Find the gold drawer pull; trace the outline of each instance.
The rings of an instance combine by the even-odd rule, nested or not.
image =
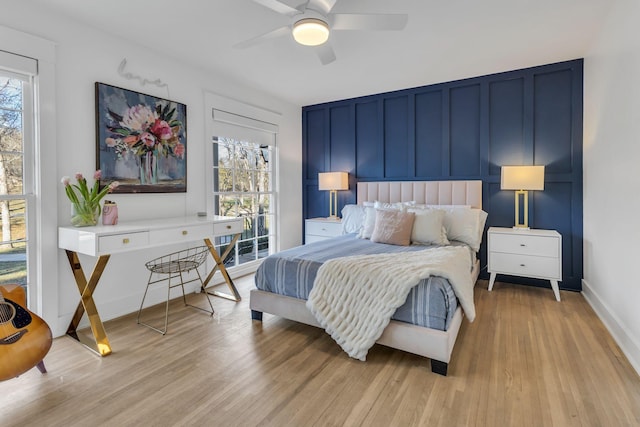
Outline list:
[[[520,244],[521,247],[526,247],[526,244]]]
[[[187,230],[183,230],[182,233],[182,235],[187,235],[188,233],[188,231]]]
[[[130,239],[128,238],[123,238],[122,241],[123,244],[127,244],[130,243]]]
[[[231,229],[233,227],[231,225],[227,225],[226,227],[227,229]]]

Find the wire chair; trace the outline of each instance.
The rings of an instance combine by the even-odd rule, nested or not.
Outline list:
[[[146,326],[165,336],[168,326],[168,321],[170,292],[172,288],[180,286],[182,289],[182,296],[185,306],[189,306],[206,312],[213,316],[214,312],[213,306],[207,292],[205,291],[203,282],[198,269],[204,262],[207,256],[210,252],[208,246],[199,246],[176,252],[162,256],[147,262],[145,265],[150,272],[149,278],[136,320],[138,324]],[[140,320],[141,314],[146,296],[150,285],[159,283],[168,281],[167,298],[165,306],[165,312],[164,329],[160,329],[153,326]],[[187,303],[184,289],[184,285],[195,281],[199,281],[201,290],[206,297],[209,304],[210,310]],[[195,269],[197,278],[185,281],[183,275]],[[175,280],[172,284],[172,279],[179,279],[179,284]],[[157,278],[161,275],[166,277]]]

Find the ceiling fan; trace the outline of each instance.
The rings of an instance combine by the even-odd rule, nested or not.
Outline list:
[[[321,63],[325,65],[333,62],[336,58],[334,51],[328,40],[330,31],[347,30],[402,30],[406,25],[408,18],[407,14],[348,14],[330,13],[337,0],[309,0],[296,8],[290,6],[278,0],[253,0],[254,2],[281,14],[289,16],[291,20],[291,24],[276,29],[234,45],[235,48],[243,49],[250,47],[267,40],[291,34],[298,43],[308,46],[314,46]]]

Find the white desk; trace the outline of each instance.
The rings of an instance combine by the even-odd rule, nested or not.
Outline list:
[[[125,222],[112,226],[72,227],[58,227],[58,246],[66,252],[81,298],[68,329],[67,334],[102,356],[110,354],[111,348],[93,298],[93,294],[111,254],[132,251],[178,243],[203,240],[217,263],[204,282],[204,288],[208,285],[216,269],[219,269],[233,295],[215,291],[210,294],[240,302],[240,296],[225,268],[223,262],[233,248],[243,229],[243,218],[224,217],[220,216],[204,217],[193,216]],[[78,257],[79,253],[98,258],[90,277],[86,278]],[[234,235],[225,252],[220,256],[209,238],[225,235]],[[77,327],[86,310],[94,340],[87,339],[77,333]]]

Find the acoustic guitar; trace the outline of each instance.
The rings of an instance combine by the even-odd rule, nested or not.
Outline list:
[[[52,341],[52,335],[49,326],[39,317],[26,308],[26,299],[24,289],[17,285],[0,286],[0,381],[13,378],[27,371],[40,363],[51,347]]]

